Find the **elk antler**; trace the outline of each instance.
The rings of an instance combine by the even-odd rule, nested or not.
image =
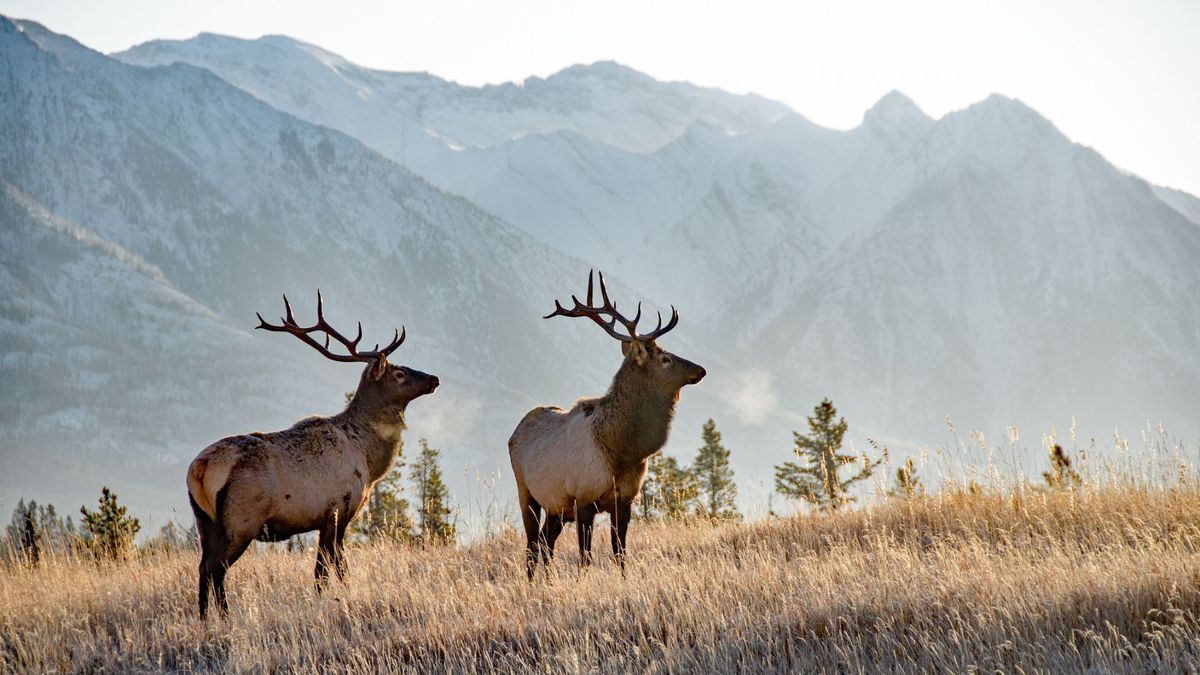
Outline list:
[[[286,317],[281,319],[282,325],[267,324],[261,315],[256,313],[260,323],[256,328],[270,331],[290,333],[317,350],[327,358],[340,362],[372,362],[385,358],[403,343],[406,335],[403,327],[395,333],[393,340],[381,350],[377,343],[374,350],[359,352],[357,346],[362,337],[361,321],[358,325],[357,337],[350,341],[326,322],[323,315],[323,304],[321,294],[318,289],[317,316],[317,323],[310,327],[300,327],[295,320],[288,300],[284,294]],[[343,345],[349,353],[345,355],[332,353],[329,349],[331,337]],[[325,342],[324,347],[309,334],[318,331],[325,334]]]
[[[652,331],[645,334],[637,334],[636,329],[641,316],[641,303],[639,302],[636,316],[631,320],[619,313],[614,303],[609,300],[602,272],[598,274],[603,305],[593,307],[593,271],[589,270],[589,277],[586,304],[581,303],[575,295],[570,296],[575,306],[569,310],[563,307],[556,298],[555,303],[555,311],[543,318],[551,318],[555,316],[576,317],[587,317],[602,327],[610,336],[623,342],[644,341],[652,341],[673,329],[678,323],[678,311],[671,306],[671,318],[665,327],[662,323],[661,311],[658,315],[658,326]],[[628,331],[628,335],[618,333],[615,326],[618,322]],[[607,321],[603,319],[602,314],[610,317]]]

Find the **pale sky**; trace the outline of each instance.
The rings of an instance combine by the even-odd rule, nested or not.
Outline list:
[[[425,71],[465,84],[494,83],[547,75],[573,64],[613,59],[662,80],[683,80],[740,93],[751,91],[783,102],[818,123],[837,128],[857,126],[865,109],[890,89],[899,89],[935,118],[997,92],[1020,99],[1047,116],[1072,139],[1094,147],[1115,164],[1155,182],[1200,195],[1200,0],[1106,0],[849,2],[653,0],[479,2],[440,0],[417,2],[218,0],[185,3],[166,0],[0,0],[0,14],[35,20],[103,52],[117,51],[154,38],[187,38],[204,31],[249,38],[282,33],[323,47],[362,65],[380,69]]]

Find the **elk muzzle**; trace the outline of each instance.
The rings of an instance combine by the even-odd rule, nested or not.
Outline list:
[[[419,395],[427,395],[433,393],[440,384],[440,380],[437,376],[418,371],[406,367],[406,375],[409,380],[418,386]]]

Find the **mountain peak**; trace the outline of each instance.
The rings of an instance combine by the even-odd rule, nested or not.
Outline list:
[[[983,100],[972,105],[968,109],[978,115],[993,117],[1000,117],[1012,119],[1024,119],[1035,120],[1050,123],[1043,115],[1019,99],[1010,97],[999,93],[993,93]]]
[[[935,123],[908,97],[895,89],[886,94],[869,109],[864,114],[862,126],[885,135],[912,137],[926,132]]]
[[[883,113],[903,112],[906,114],[924,114],[911,98],[898,90],[893,89],[882,96],[871,108],[868,113],[874,112]]]
[[[633,82],[650,81],[654,79],[646,74],[612,60],[604,60],[586,64],[577,64],[569,66],[553,74],[547,79],[592,77],[617,82]]]
[[[69,36],[53,32],[40,23],[23,19],[10,19],[1,15],[4,25],[4,32],[13,32],[20,33],[41,51],[51,54],[65,66],[75,68],[88,64],[94,64],[104,60],[103,56]]]
[[[947,117],[961,117],[982,129],[989,129],[994,132],[1033,134],[1045,138],[1062,136],[1061,132],[1042,114],[1020,100],[997,93],[993,93],[983,100]]]

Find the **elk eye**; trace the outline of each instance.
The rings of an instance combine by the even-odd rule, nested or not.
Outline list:
[[[671,362],[671,361],[670,357],[664,356],[662,358],[661,356],[661,361],[662,365],[664,368],[670,366]]]
[[[405,375],[403,371],[397,370],[395,376],[397,380],[403,380],[405,379]]]

